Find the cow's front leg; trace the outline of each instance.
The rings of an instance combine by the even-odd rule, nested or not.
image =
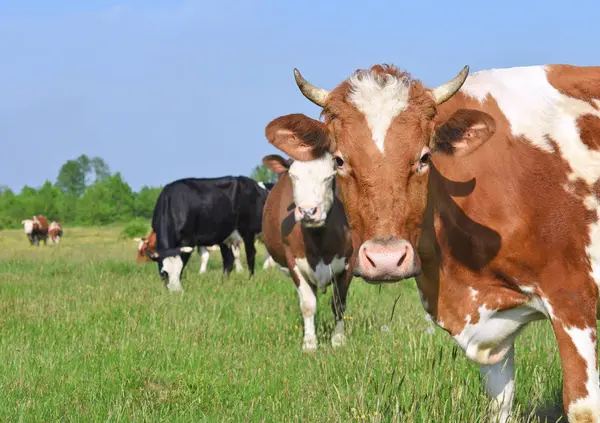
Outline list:
[[[514,362],[514,343],[507,353],[504,359],[494,365],[486,366],[480,366],[480,372],[483,379],[483,386],[485,394],[491,398],[493,414],[491,421],[493,423],[503,423],[507,422],[511,411],[514,398],[515,371]]]
[[[203,246],[199,246],[198,248],[198,252],[201,258],[201,262],[200,269],[199,273],[205,273],[207,269],[207,265],[209,260],[210,254],[207,248]]]
[[[343,346],[346,344],[346,340],[344,324],[344,315],[346,307],[346,300],[347,294],[352,277],[351,272],[345,271],[335,278],[332,288],[332,294],[331,305],[335,320],[335,327],[332,335],[331,342],[334,348]]]
[[[588,311],[587,321],[582,321],[579,309],[577,321],[569,321],[568,315],[561,319],[557,317],[551,320],[557,340],[562,363],[563,383],[563,404],[570,423],[600,423],[600,393],[597,357],[597,331],[595,315]]]
[[[304,321],[304,337],[302,349],[306,352],[310,352],[317,349],[317,340],[315,330],[314,316],[315,316],[317,306],[316,287],[308,283],[296,265],[292,273],[299,297],[300,306]]]

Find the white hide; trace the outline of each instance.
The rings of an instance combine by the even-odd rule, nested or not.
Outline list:
[[[349,98],[359,111],[365,115],[367,123],[371,131],[373,140],[380,151],[384,153],[384,141],[393,119],[408,107],[410,86],[408,78],[397,78],[391,75],[382,75],[369,71],[364,71],[348,78],[351,89]]]
[[[327,287],[332,281],[334,276],[338,275],[347,268],[346,259],[335,256],[330,264],[325,264],[322,260],[319,262],[314,271],[310,266],[306,258],[297,258],[295,261],[297,269],[305,279],[311,282],[318,287],[319,290],[324,293]]]
[[[29,235],[30,234],[33,232],[33,228],[34,222],[32,219],[26,219],[21,222],[24,226],[24,232]]]
[[[288,172],[292,182],[293,190],[293,196],[296,206],[306,208],[318,207],[322,214],[319,219],[324,221],[333,204],[334,199],[333,186],[333,182],[335,175],[335,166],[333,156],[327,152],[321,157],[317,159],[309,161],[303,161],[295,160],[290,167]]]
[[[167,289],[171,292],[183,292],[183,288],[181,284],[181,275],[183,268],[183,262],[180,256],[176,256],[163,259],[163,267],[162,271],[168,273],[168,278]]]
[[[568,411],[569,422],[577,422],[575,415],[589,411],[595,419],[595,422],[600,422],[600,382],[596,365],[596,348],[595,343],[592,338],[592,334],[596,332],[596,328],[592,329],[590,328],[580,329],[573,327],[564,327],[565,332],[569,335],[579,354],[586,364],[586,379],[585,384],[588,394],[586,397],[575,399],[570,405]]]

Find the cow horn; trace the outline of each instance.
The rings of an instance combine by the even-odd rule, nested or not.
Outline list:
[[[294,68],[294,76],[297,84],[300,90],[305,97],[315,104],[323,108],[329,94],[329,91],[319,88],[313,85],[303,78],[301,74],[298,69]]]
[[[465,81],[468,75],[469,71],[469,67],[467,64],[459,73],[456,77],[442,85],[430,90],[437,105],[441,104],[446,101],[454,95],[461,87]]]
[[[142,238],[134,238],[133,240],[136,242],[141,242],[142,240]]]

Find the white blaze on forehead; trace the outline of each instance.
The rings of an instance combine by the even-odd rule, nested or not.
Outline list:
[[[333,202],[333,178],[335,171],[333,157],[330,153],[326,153],[321,157],[311,161],[303,161],[295,160],[289,170],[289,174],[292,180],[294,201],[296,206],[303,207],[307,206],[310,207],[321,206],[324,212],[328,212]]]
[[[373,140],[380,151],[384,153],[384,141],[392,120],[408,107],[410,86],[408,78],[399,78],[386,74],[382,75],[371,71],[365,71],[349,77],[351,90],[349,98],[358,110],[365,115],[369,127],[371,131]]]

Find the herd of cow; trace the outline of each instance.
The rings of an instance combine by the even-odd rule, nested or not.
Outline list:
[[[46,217],[41,215],[36,215],[31,218],[20,221],[24,226],[24,230],[31,245],[38,246],[42,240],[45,246],[50,238],[50,242],[58,244],[62,236],[62,227],[60,223],[56,221],[52,221],[49,225]]]
[[[600,386],[597,355],[597,329],[600,265],[600,67],[553,65],[486,70],[470,74],[466,66],[456,77],[433,89],[392,65],[377,65],[356,71],[331,91],[315,86],[294,69],[295,82],[304,96],[322,109],[320,121],[298,113],[277,117],[266,126],[265,136],[272,145],[289,156],[267,155],[262,161],[280,177],[274,187],[264,188],[247,178],[185,179],[167,185],[158,198],[152,221],[153,235],[140,242],[140,251],[156,262],[169,291],[182,291],[180,276],[195,246],[219,245],[226,273],[231,271],[235,257],[230,246],[243,240],[250,274],[254,271],[255,237],[260,234],[272,261],[290,274],[298,291],[304,323],[304,350],[317,348],[314,324],[317,290],[333,286],[332,307],[337,322],[330,342],[336,347],[345,344],[343,313],[351,277],[358,276],[370,283],[396,282],[414,277],[423,308],[440,328],[449,333],[469,358],[480,365],[485,392],[491,397],[497,421],[506,422],[511,414],[515,385],[514,341],[527,323],[548,318],[554,331],[562,363],[564,408],[570,422],[600,422]]]

